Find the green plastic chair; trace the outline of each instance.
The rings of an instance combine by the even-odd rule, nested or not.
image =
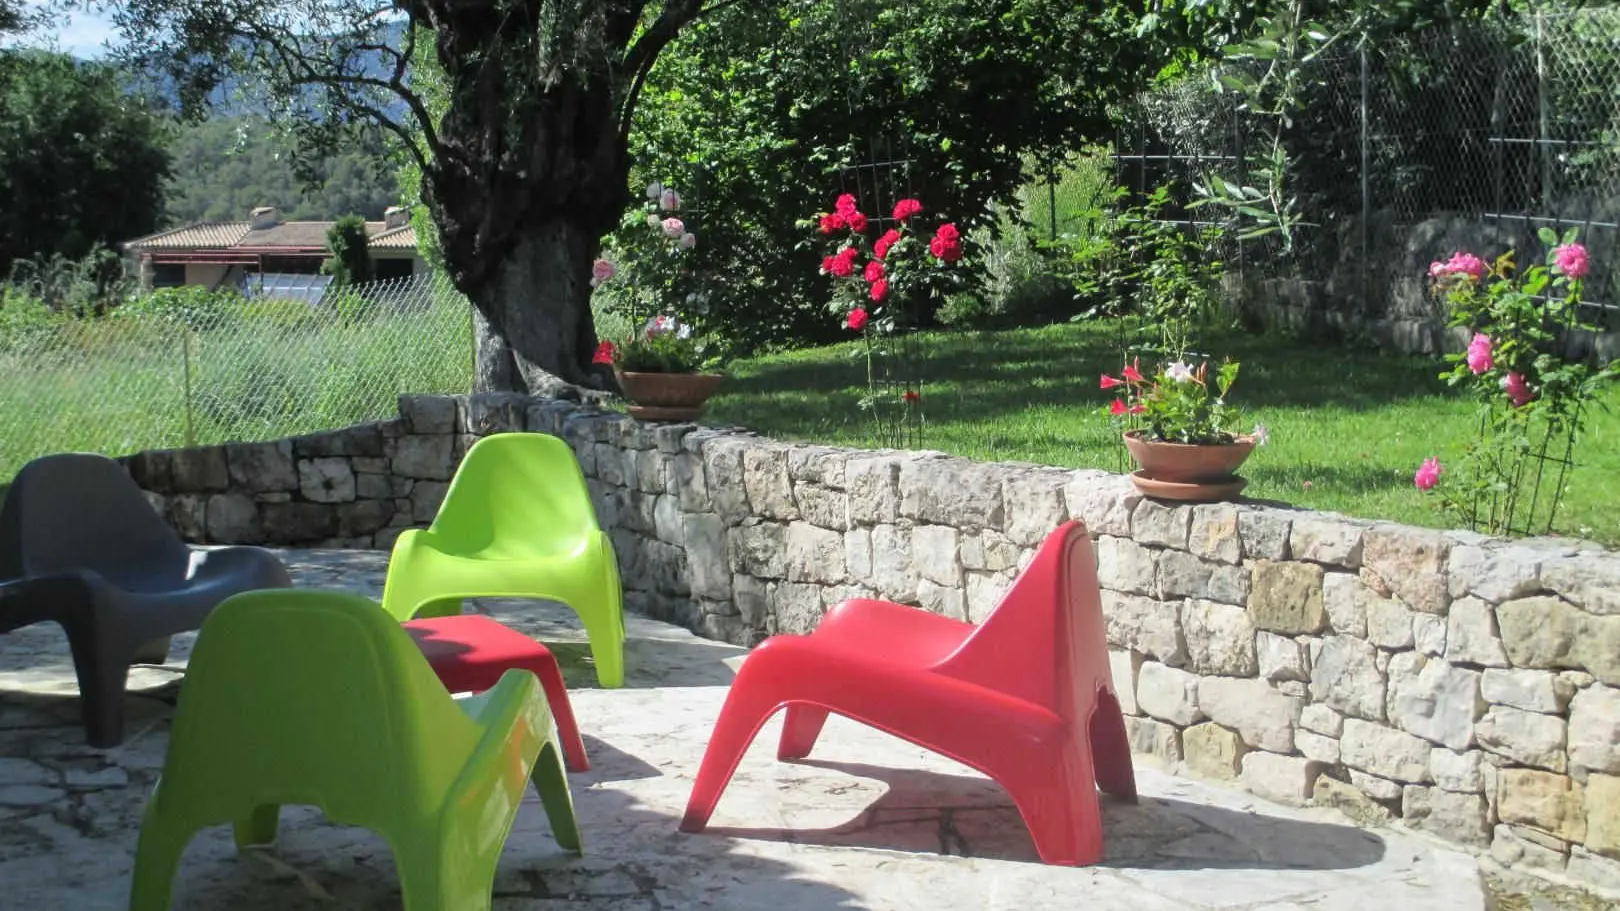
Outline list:
[[[237,846],[268,844],[276,838],[280,804],[316,805],[337,823],[367,827],[382,835],[392,848],[407,911],[479,911],[490,908],[495,869],[531,774],[559,844],[578,853],[581,838],[545,698],[533,673],[509,670],[487,693],[459,701],[451,698],[405,630],[369,599],[348,593],[304,590],[268,590],[235,595],[216,608],[201,629],[182,688],[163,770],[146,810],[137,846],[130,911],[167,911],[181,854],[197,830],[232,822]]]
[[[569,445],[555,436],[533,433],[505,433],[484,437],[469,449],[430,528],[401,533],[392,551],[383,596],[383,607],[402,622],[417,616],[447,616],[459,613],[462,598],[538,598],[563,602],[578,614],[587,634],[599,683],[606,687],[622,687],[624,627],[622,592],[615,554],[607,534],[599,528],[580,467]]]

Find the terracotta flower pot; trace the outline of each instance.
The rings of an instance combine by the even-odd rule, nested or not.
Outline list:
[[[701,416],[706,402],[717,390],[723,379],[721,374],[650,373],[616,370],[615,374],[626,399],[631,403],[628,410],[632,417],[647,421],[695,421]]]
[[[1185,444],[1145,439],[1145,431],[1133,430],[1124,434],[1124,444],[1141,469],[1132,475],[1134,484],[1146,495],[1167,499],[1204,501],[1228,499],[1237,495],[1248,482],[1234,473],[1252,451],[1256,441],[1250,436],[1240,436],[1230,444]]]

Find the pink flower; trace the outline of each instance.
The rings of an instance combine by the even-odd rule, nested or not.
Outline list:
[[[904,221],[920,213],[923,208],[919,200],[912,198],[908,198],[898,201],[893,211],[893,217],[898,221]]]
[[[697,239],[694,233],[688,232],[682,234],[678,241],[678,247],[683,250],[689,250],[696,246]]]
[[[1413,477],[1416,488],[1425,491],[1433,489],[1438,482],[1443,469],[1437,457],[1429,457],[1422,464]]]
[[[885,259],[887,254],[894,244],[901,238],[900,232],[891,228],[877,240],[874,245],[874,256],[878,259]]]
[[[857,205],[855,197],[852,194],[847,193],[839,195],[835,202],[835,213],[847,220],[851,214],[855,214],[857,210]]]
[[[1533,399],[1534,395],[1530,389],[1524,376],[1516,372],[1509,372],[1501,382],[1501,386],[1505,391],[1514,407],[1522,407]]]
[[[665,211],[671,212],[678,211],[681,205],[681,198],[676,190],[665,188],[660,194],[658,200],[659,207]]]
[[[1139,358],[1135,358],[1131,364],[1125,365],[1122,372],[1125,381],[1131,383],[1139,383],[1143,381],[1143,377],[1139,370]]]
[[[1100,382],[1100,388],[1105,389],[1113,388],[1123,384],[1123,381],[1106,374],[1102,374]]]
[[[593,262],[592,271],[591,287],[595,287],[612,279],[616,273],[616,266],[610,259],[600,258]]]
[[[855,308],[847,315],[846,324],[849,329],[853,331],[861,331],[867,324],[869,320],[869,313],[863,308]]]
[[[1429,275],[1433,278],[1443,278],[1459,275],[1465,275],[1476,281],[1482,280],[1489,272],[1489,268],[1483,259],[1470,253],[1457,252],[1446,262],[1433,262],[1429,268]]]
[[[1589,268],[1588,252],[1584,246],[1578,243],[1559,245],[1553,252],[1553,258],[1556,269],[1570,279],[1582,279],[1588,274]]]
[[[872,283],[869,291],[871,300],[875,302],[880,302],[886,297],[888,289],[888,280],[880,279]]]
[[[677,239],[686,233],[684,224],[679,218],[673,217],[662,220],[661,225],[661,229],[666,236],[673,239]]]
[[[1483,333],[1476,333],[1468,347],[1465,359],[1470,371],[1476,375],[1481,374],[1493,368],[1494,364],[1492,353],[1492,341],[1489,336]]]

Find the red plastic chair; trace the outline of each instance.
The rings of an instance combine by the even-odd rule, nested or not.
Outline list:
[[[554,655],[544,645],[485,616],[470,614],[408,621],[402,624],[450,693],[470,692],[477,693],[493,688],[506,670],[515,668],[531,671],[538,679],[554,716],[567,770],[577,773],[590,770],[586,752],[570,703],[560,667]]]
[[[708,746],[681,825],[682,832],[700,832],[706,826],[725,787],[759,729],[780,707],[788,709],[777,754],[782,761],[808,756],[829,712],[836,712],[978,769],[1007,789],[1024,819],[1043,863],[1082,866],[1102,859],[1103,847],[1098,789],[1134,802],[1137,792],[1123,717],[1111,682],[1093,548],[1082,524],[1070,521],[1047,537],[1035,559],[989,617],[979,627],[913,608],[874,600],[848,600],[830,611],[811,635],[770,637],[749,655],[733,683]]]

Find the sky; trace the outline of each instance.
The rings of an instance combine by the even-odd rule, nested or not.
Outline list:
[[[53,45],[59,50],[87,60],[105,55],[107,42],[116,36],[115,29],[105,15],[92,12],[78,11],[66,14],[59,14],[55,28],[41,30],[32,34],[8,40],[7,44],[49,47]],[[26,5],[31,9],[45,5],[43,0],[26,0]]]

